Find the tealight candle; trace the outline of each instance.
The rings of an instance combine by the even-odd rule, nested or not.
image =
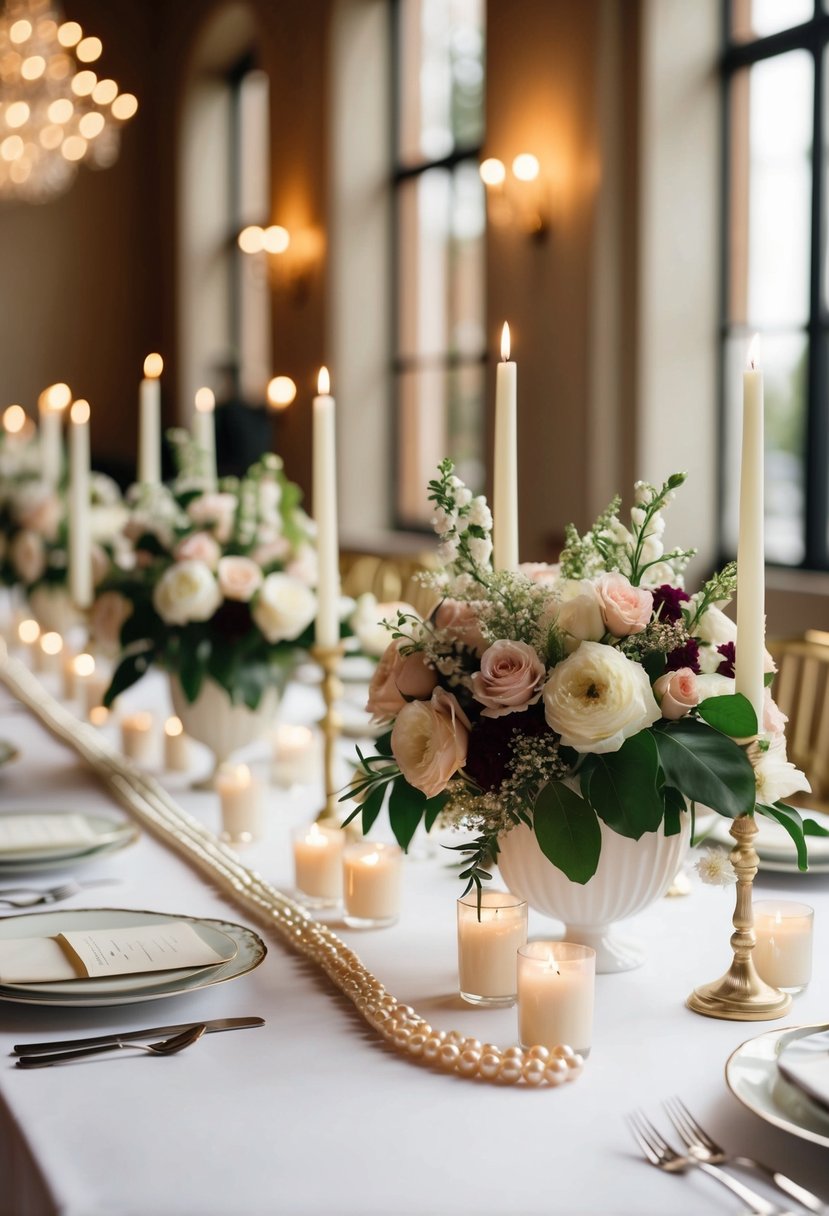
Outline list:
[[[58,672],[61,668],[61,656],[63,649],[63,640],[57,632],[51,631],[41,635],[39,639],[40,654],[39,661],[40,670],[47,672]]]
[[[106,725],[110,716],[110,712],[104,705],[98,705],[92,707],[89,711],[88,716],[90,724],[96,727],[102,727]]]
[[[402,872],[402,850],[396,845],[380,843],[357,843],[344,848],[343,861],[343,892],[346,923],[353,928],[385,927],[395,922],[399,914]]]
[[[307,902],[320,907],[337,905],[342,897],[344,834],[340,827],[328,827],[315,823],[295,829],[292,840],[295,870],[295,885]]]
[[[223,839],[233,843],[247,843],[262,838],[264,826],[261,785],[253,776],[247,764],[221,766],[216,774],[215,785],[220,798],[223,833]]]
[[[39,660],[39,650],[38,643],[41,632],[38,622],[33,619],[23,619],[17,627],[17,636],[24,653],[30,655],[34,666]]]
[[[314,732],[309,727],[302,725],[284,724],[277,727],[272,736],[273,746],[273,758],[272,771],[274,783],[284,787],[295,785],[310,784],[317,777],[319,769],[319,750]]]
[[[77,656],[68,645],[65,645],[61,655],[62,687],[64,700],[71,701],[76,697],[76,684],[75,661]]]
[[[756,938],[753,959],[758,974],[769,984],[784,991],[795,993],[803,991],[810,982],[812,969],[812,943],[814,911],[809,905],[790,901],[759,901],[754,904],[754,925]]]
[[[457,918],[459,989],[461,997],[470,1003],[482,1005],[510,1005],[515,1002],[517,989],[517,951],[527,941],[527,903],[507,892],[485,890],[480,893],[480,916],[477,893],[473,890],[457,900]]]
[[[181,720],[175,716],[171,716],[166,721],[164,727],[164,765],[166,770],[170,772],[183,772],[188,771],[190,764],[190,750],[188,738],[185,734]]]
[[[74,661],[74,675],[76,696],[82,700],[85,713],[90,716],[93,709],[102,706],[104,696],[109,685],[110,677],[97,669],[94,657],[86,652],[77,656]]]
[[[518,998],[519,1037],[523,1046],[543,1045],[551,1049],[556,1046],[566,1044],[582,1055],[587,1055],[591,1047],[595,980],[595,951],[591,948],[565,942],[541,941],[529,943],[518,950],[517,994]]]
[[[121,722],[121,730],[122,750],[125,757],[139,764],[146,764],[151,762],[154,742],[154,719],[152,713],[145,711],[140,711],[124,717]]]

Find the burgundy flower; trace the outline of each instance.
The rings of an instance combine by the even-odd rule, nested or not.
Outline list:
[[[724,657],[717,668],[717,674],[725,676],[729,678],[734,678],[735,674],[735,645],[733,641],[717,645],[717,651]]]
[[[681,604],[690,600],[690,596],[681,589],[664,583],[653,591],[653,616],[657,619],[667,622],[676,622],[682,619]]]
[[[549,732],[541,706],[532,706],[525,712],[494,718],[479,718],[470,732],[465,769],[471,778],[485,791],[497,790],[505,778],[511,756],[513,739],[518,735],[538,736]]]
[[[700,674],[699,655],[699,644],[696,639],[690,638],[684,645],[671,652],[667,657],[666,664],[667,670],[674,671],[684,668],[689,668],[696,674]]]
[[[229,645],[233,644],[247,635],[252,628],[249,604],[239,601],[225,600],[214,615],[211,623],[216,633]]]

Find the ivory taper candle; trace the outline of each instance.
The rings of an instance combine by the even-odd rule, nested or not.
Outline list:
[[[71,402],[71,390],[67,384],[57,383],[44,390],[39,397],[39,438],[41,461],[41,471],[44,482],[56,487],[60,483],[63,461],[63,412]]]
[[[211,389],[202,386],[195,394],[195,409],[193,417],[193,439],[203,455],[205,477],[211,485],[215,484],[217,476],[215,429],[215,397]]]
[[[70,481],[69,504],[69,573],[70,597],[77,608],[85,609],[90,606],[93,596],[91,520],[90,511],[90,438],[89,431],[90,409],[87,401],[80,399],[73,403],[70,413]]]
[[[330,383],[328,371],[322,366],[318,379],[318,393],[313,402],[313,512],[317,527],[318,597],[316,628],[316,641],[319,646],[332,647],[339,643],[339,566],[335,416],[335,402],[329,391]]]
[[[161,407],[160,378],[163,368],[163,359],[158,353],[151,353],[145,358],[143,367],[144,375],[139,387],[139,455],[137,480],[143,484],[158,484],[161,479]]]
[[[518,516],[517,429],[517,364],[510,360],[510,327],[504,323],[501,344],[501,361],[496,368],[496,386],[493,494],[493,562],[496,570],[516,570],[519,561]]]
[[[735,689],[750,701],[755,710],[759,725],[763,720],[765,654],[764,559],[764,408],[763,375],[758,369],[759,335],[755,335],[749,348],[747,365],[743,378],[743,409],[740,488],[737,586],[737,632],[735,674]]]

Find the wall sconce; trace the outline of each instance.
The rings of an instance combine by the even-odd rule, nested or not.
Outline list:
[[[294,303],[304,302],[308,295],[314,267],[319,258],[322,242],[315,229],[302,229],[291,234],[287,229],[279,225],[262,226],[252,225],[243,229],[238,235],[237,242],[241,251],[248,255],[261,257],[265,255],[270,279],[275,288],[285,286]]]
[[[509,172],[502,161],[494,157],[484,160],[479,167],[480,176],[486,187],[489,218],[497,227],[513,227],[536,239],[545,239],[551,223],[549,183],[542,177],[538,160],[532,153],[520,153],[513,160]]]

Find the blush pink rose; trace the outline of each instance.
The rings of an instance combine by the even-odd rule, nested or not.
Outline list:
[[[404,657],[400,652],[401,647],[407,643],[402,639],[397,639],[388,645],[380,659],[371,681],[366,708],[377,724],[386,722],[395,717],[406,704],[408,699],[426,700],[430,697],[437,683],[437,674],[428,664],[420,651]]]
[[[216,569],[221,553],[220,547],[214,537],[207,532],[199,531],[190,534],[177,543],[173,551],[173,555],[177,561],[186,561],[193,560],[202,562],[212,570]]]
[[[470,723],[453,694],[439,687],[434,689],[430,701],[417,700],[404,705],[397,717],[391,739],[392,752],[406,781],[430,798],[444,791],[453,775],[465,766]]]
[[[554,587],[558,582],[560,577],[560,564],[536,563],[520,563],[517,571],[538,585]]]
[[[110,570],[112,564],[108,555],[103,546],[97,543],[93,543],[91,547],[90,556],[92,571],[93,586],[97,587],[107,576]]]
[[[292,552],[292,546],[285,536],[277,536],[272,538],[264,539],[260,536],[259,542],[251,553],[251,558],[264,568],[285,562]]]
[[[211,492],[202,495],[189,503],[187,509],[188,516],[197,526],[210,527],[216,537],[221,543],[225,543],[231,536],[237,508],[237,498],[233,493]]]
[[[220,590],[226,599],[248,603],[264,581],[262,571],[256,562],[244,556],[224,556],[218,562],[218,581]]]
[[[109,652],[118,647],[121,629],[124,623],[133,612],[133,607],[125,597],[116,591],[106,591],[97,597],[91,610],[90,623],[90,630],[94,640]]]
[[[782,711],[772,697],[770,688],[765,688],[764,695],[763,730],[775,738],[784,737],[786,724],[789,717]]]
[[[438,606],[434,615],[434,626],[450,639],[480,655],[486,650],[488,644],[481,631],[477,609],[475,603],[445,597]]]
[[[653,611],[653,596],[651,592],[639,587],[634,587],[626,576],[620,573],[607,573],[600,576],[594,584],[603,620],[608,631],[615,637],[625,637],[642,632],[651,619]]]
[[[700,702],[700,692],[696,674],[688,667],[665,673],[656,680],[653,686],[653,691],[660,706],[662,717],[669,720],[679,720]]]
[[[475,699],[486,707],[482,712],[483,717],[496,718],[514,712],[522,712],[539,699],[546,670],[534,649],[524,641],[498,640],[485,651],[481,659],[481,669],[472,675],[472,688]]]

